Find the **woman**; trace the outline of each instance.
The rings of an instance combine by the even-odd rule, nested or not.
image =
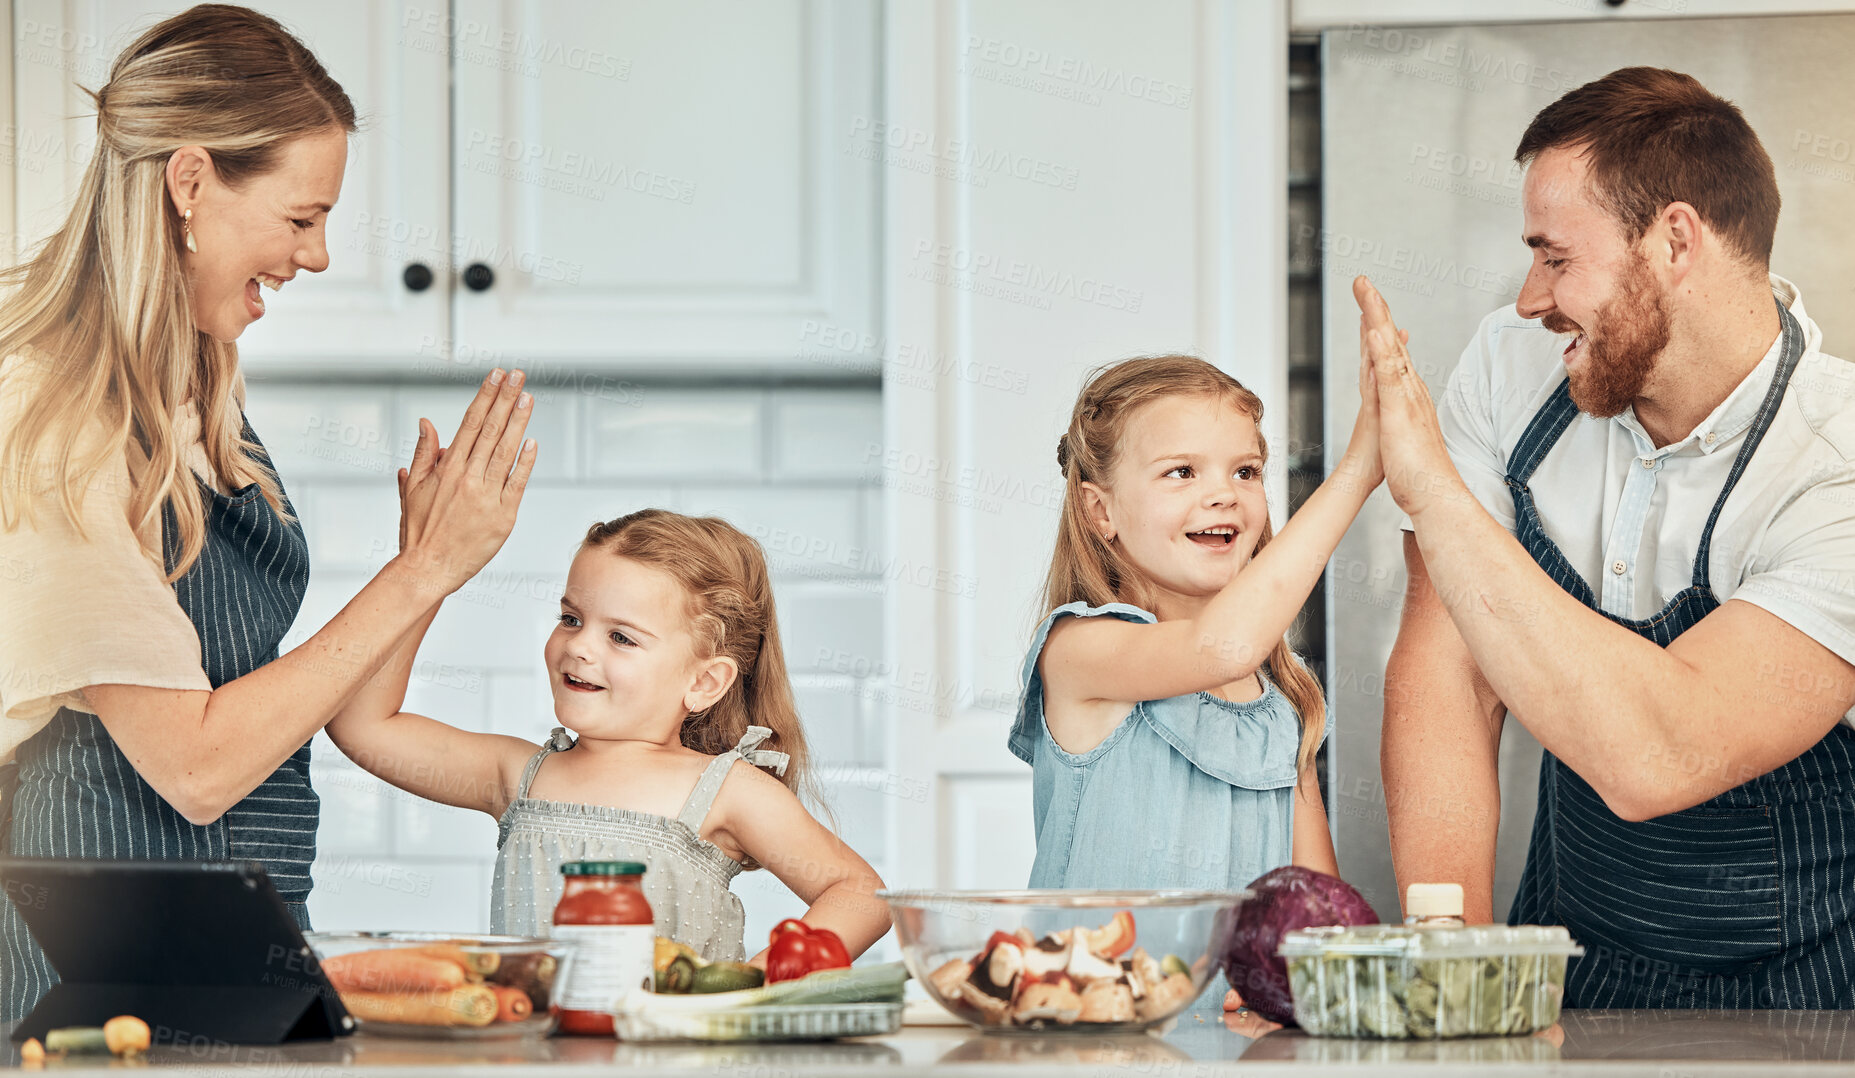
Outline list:
[[[508,536],[536,451],[521,439],[531,410],[519,374],[487,378],[448,451],[423,419],[410,471],[401,469],[402,551],[323,630],[283,657],[276,652],[302,601],[308,573],[305,538],[260,441],[244,420],[235,338],[264,311],[260,290],[327,267],[326,218],[339,193],[355,109],[313,56],[273,20],[239,7],[199,6],[157,25],[121,54],[96,99],[98,145],[66,223],[31,260],[7,273],[13,286],[0,314],[0,580],[0,763],[0,851],[23,857],[250,859],[262,860],[297,920],[305,926],[319,802],[309,783],[309,740],[406,641],[407,630],[484,565]],[[14,907],[0,896],[0,1020],[22,1017],[54,978]]]

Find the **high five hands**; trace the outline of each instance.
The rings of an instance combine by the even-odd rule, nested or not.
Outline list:
[[[1413,364],[1407,347],[1409,334],[1395,326],[1387,302],[1364,275],[1354,279],[1353,292],[1361,311],[1360,331],[1362,404],[1355,441],[1370,427],[1378,436],[1378,457],[1396,505],[1414,519],[1440,500],[1466,495],[1466,490],[1448,455],[1432,397]]]

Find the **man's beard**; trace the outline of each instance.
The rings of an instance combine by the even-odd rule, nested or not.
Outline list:
[[[1658,358],[1670,339],[1670,321],[1663,295],[1656,287],[1645,256],[1636,254],[1612,297],[1599,308],[1594,325],[1588,328],[1585,345],[1587,356],[1581,371],[1570,375],[1570,396],[1583,413],[1605,418],[1618,415],[1643,393]],[[1577,334],[1581,327],[1556,311],[1541,318],[1544,328],[1559,334]]]

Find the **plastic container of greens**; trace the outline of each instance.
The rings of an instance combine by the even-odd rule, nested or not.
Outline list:
[[[1277,952],[1286,960],[1296,1021],[1307,1033],[1324,1036],[1414,1039],[1523,1035],[1552,1026],[1559,1019],[1568,958],[1584,953],[1563,927],[1531,926],[1416,927],[1400,925],[1367,925],[1301,929],[1285,934]]]

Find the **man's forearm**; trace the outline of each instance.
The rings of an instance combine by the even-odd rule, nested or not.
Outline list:
[[[1416,520],[1416,539],[1434,589],[1490,687],[1545,747],[1601,792],[1634,789],[1642,777],[1645,745],[1678,748],[1680,733],[1666,721],[1672,710],[1693,714],[1675,660],[1657,645],[1583,605],[1551,579],[1516,540],[1489,515],[1464,488],[1433,499]]]
[[[1432,589],[1411,538],[1405,538],[1410,579],[1397,639],[1387,665],[1381,747],[1381,769],[1399,897],[1414,882],[1457,882],[1464,887],[1464,915],[1472,924],[1493,920],[1492,886],[1500,805],[1498,749],[1504,711],[1476,670],[1463,642]]]

